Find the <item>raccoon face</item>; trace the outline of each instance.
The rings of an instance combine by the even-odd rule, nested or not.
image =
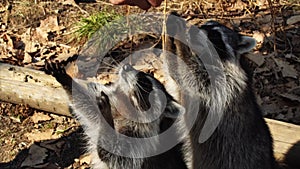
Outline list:
[[[125,64],[120,68],[119,73],[119,85],[121,89],[128,97],[132,105],[133,105],[137,108],[142,111],[147,111],[152,108],[153,109],[149,112],[156,111],[153,113],[157,113],[157,111],[163,112],[165,116],[175,118],[184,111],[182,107],[177,103],[174,100],[167,92],[163,85],[156,79],[152,76],[141,71],[136,70],[130,64]]]
[[[136,107],[138,107],[143,111],[150,109],[151,105],[149,101],[149,95],[153,89],[153,86],[151,82],[148,77],[148,75],[143,72],[135,70],[133,67],[128,64],[124,64],[120,70],[119,75],[123,90],[125,93],[129,94],[129,98],[132,104]]]
[[[214,46],[219,56],[223,61],[230,60],[239,60],[239,57],[243,54],[248,52],[255,47],[256,43],[255,39],[252,38],[247,36],[244,36],[221,24],[215,21],[208,21],[208,22],[201,26],[199,29],[205,33],[208,39]],[[195,33],[195,30],[191,30],[190,33]]]

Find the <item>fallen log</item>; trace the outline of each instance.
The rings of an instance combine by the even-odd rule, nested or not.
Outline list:
[[[0,100],[17,104],[24,104],[28,105],[33,108],[49,112],[52,112],[60,115],[71,116],[69,110],[68,104],[70,103],[68,97],[66,93],[62,87],[53,77],[46,74],[44,72],[22,67],[15,66],[6,64],[0,63]]]
[[[279,161],[284,161],[288,160],[290,164],[291,163],[295,163],[295,167],[296,166],[300,167],[300,160],[299,162],[300,156],[300,126],[276,120],[270,119],[265,118],[270,129],[271,133],[273,137],[274,143],[273,142],[274,151],[276,159],[281,160]]]
[[[42,110],[66,116],[70,116],[69,108],[68,106],[70,102],[68,97],[66,93],[60,84],[51,76],[44,73],[44,72],[26,68],[0,63],[0,100],[17,104],[26,104],[33,108]],[[266,119],[268,125],[271,131],[274,141],[274,150],[275,154],[278,159],[284,160],[285,156],[289,153],[292,148],[294,152],[288,157],[291,159],[300,159],[300,145],[299,147],[300,139],[300,126],[274,120],[270,119]]]

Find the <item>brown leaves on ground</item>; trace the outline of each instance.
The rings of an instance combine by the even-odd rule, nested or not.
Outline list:
[[[24,4],[20,2],[19,6],[15,5],[8,13],[11,17],[18,17],[20,16],[15,16],[17,12],[26,14],[32,17],[36,17],[33,24],[32,22],[28,25],[12,25],[13,22],[9,22],[8,24],[3,23],[0,19],[0,25],[3,25],[3,29],[0,30],[0,40],[1,44],[0,49],[0,61],[9,63],[17,65],[26,65],[30,67],[35,67],[37,68],[42,66],[45,59],[64,58],[64,59],[74,54],[78,53],[78,48],[65,44],[69,41],[63,39],[69,34],[70,28],[67,30],[66,26],[71,26],[69,25],[64,25],[64,22],[60,22],[59,18],[60,14],[56,13],[59,11],[53,11],[52,7],[50,7],[51,12],[49,13],[45,12],[41,13],[38,12],[34,14],[30,13],[26,13],[29,9],[24,10]],[[31,2],[27,1],[23,3],[26,3],[32,4],[33,7],[33,11],[40,9],[48,10],[46,4],[34,4]],[[10,19],[14,21],[14,18]],[[17,26],[14,29],[13,26]]]
[[[258,42],[257,49],[246,57],[250,60],[253,73],[253,85],[258,101],[267,117],[294,123],[300,125],[300,17],[299,2],[291,0],[291,4],[281,0],[269,4],[267,0],[248,1],[244,0],[234,0],[228,1],[218,0],[196,1],[169,0],[167,10],[174,10],[180,13],[189,22],[193,24],[201,24],[209,19],[215,19],[247,35],[253,36]],[[82,47],[69,42],[72,25],[82,17],[111,6],[102,1],[96,1],[99,3],[82,3],[76,4],[74,0],[38,1],[34,2],[28,0],[20,1],[4,1],[0,5],[0,62],[2,62],[39,69],[43,67],[45,59],[65,60],[77,53]],[[8,103],[1,103],[0,112],[0,168],[76,168],[88,168],[90,161],[89,156],[82,155],[84,142],[82,138],[82,130],[78,130],[78,123],[73,119],[34,110],[25,105],[15,105]],[[146,44],[150,47],[157,43],[158,39],[150,38],[144,42],[140,39],[148,39],[140,36],[134,41],[124,41],[123,45],[117,46],[109,57],[104,58],[106,63],[111,64],[123,57],[127,57],[131,52]],[[153,73],[159,80],[162,76],[158,69],[159,63],[152,59],[145,59],[138,68]],[[107,69],[103,69],[97,80],[107,84],[111,79],[111,72]],[[68,69],[75,77],[77,73],[77,67],[73,65],[68,65]],[[126,14],[127,7],[113,7]],[[162,12],[163,6],[149,10]],[[139,8],[131,8],[131,13],[140,12]],[[153,58],[156,54],[149,52],[149,58]]]

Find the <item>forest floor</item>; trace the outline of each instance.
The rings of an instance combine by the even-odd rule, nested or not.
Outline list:
[[[256,49],[248,57],[253,73],[253,85],[258,102],[261,106],[265,117],[300,125],[300,2],[296,0],[284,1],[258,0],[254,1],[244,0],[223,1],[223,0],[192,1],[168,0],[167,11],[176,11],[191,24],[199,25],[210,19],[215,19],[232,28],[238,29],[241,33],[254,37],[258,43]],[[44,59],[53,59],[64,60],[80,52],[85,41],[76,42],[72,40],[77,23],[83,18],[88,17],[100,11],[113,11],[124,16],[136,13],[143,13],[145,12],[134,7],[129,8],[125,6],[114,6],[105,1],[88,1],[58,0],[50,1],[16,0],[12,1],[6,0],[1,0],[0,7],[0,62],[40,70],[44,67]],[[62,168],[89,168],[90,160],[89,156],[84,154],[84,140],[80,139],[83,135],[79,123],[72,118],[58,115],[31,108],[26,105],[18,105],[1,101],[0,106],[0,169],[17,168],[47,168],[51,169]],[[147,12],[163,12],[163,6],[152,9]]]

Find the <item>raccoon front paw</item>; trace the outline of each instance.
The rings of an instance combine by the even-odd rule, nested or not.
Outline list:
[[[98,106],[100,111],[108,124],[112,127],[114,128],[113,118],[111,112],[111,107],[110,103],[109,98],[105,93],[101,91],[100,96],[96,98],[98,102]]]
[[[62,74],[66,74],[66,71],[65,70],[58,61],[53,62],[48,60],[45,60],[45,73],[48,74],[52,75],[52,76],[56,77]]]
[[[45,61],[45,73],[51,75],[56,78],[56,79],[64,88],[66,87],[70,88],[72,85],[72,79],[66,72],[66,71],[61,63],[57,61],[53,62],[46,60]]]

